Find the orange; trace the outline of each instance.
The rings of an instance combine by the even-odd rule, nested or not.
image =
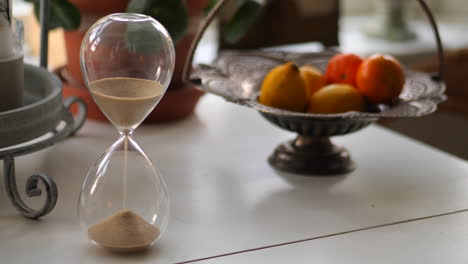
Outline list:
[[[326,114],[331,114],[342,113],[352,111],[364,111],[365,107],[365,100],[353,86],[345,84],[332,84],[324,87],[311,96],[309,104],[309,113]]]
[[[311,95],[321,88],[326,85],[326,81],[325,77],[320,71],[320,70],[311,65],[305,65],[300,68],[302,78],[303,78],[307,89],[308,89],[310,95]]]
[[[327,83],[337,83],[348,84],[356,87],[356,74],[360,66],[363,61],[363,59],[357,55],[353,54],[339,54],[332,57],[327,67],[326,74]]]
[[[306,88],[305,83],[301,76],[301,73],[297,65],[291,62],[276,67],[269,72],[263,81],[261,89],[261,93],[259,99],[260,103],[271,107],[298,112],[302,112],[306,111],[308,102],[308,92]]]
[[[370,102],[376,104],[390,104],[397,100],[405,84],[405,75],[402,65],[394,58],[387,55],[376,54],[365,60],[360,67],[357,74],[357,87],[360,93]]]

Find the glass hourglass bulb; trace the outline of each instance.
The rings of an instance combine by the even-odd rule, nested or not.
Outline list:
[[[91,27],[83,40],[80,57],[83,75],[87,86],[95,102],[120,134],[120,138],[104,153],[88,174],[82,187],[78,206],[81,226],[89,239],[94,243],[113,251],[135,251],[147,248],[160,238],[167,226],[169,213],[169,202],[167,190],[163,178],[140,147],[131,137],[132,133],[155,107],[168,87],[174,68],[175,55],[173,43],[167,31],[159,22],[148,16],[138,14],[122,13],[107,16],[99,20]]]

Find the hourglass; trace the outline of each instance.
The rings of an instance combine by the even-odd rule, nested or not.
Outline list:
[[[82,70],[86,84],[95,102],[120,134],[119,138],[101,157],[88,174],[83,184],[79,201],[79,215],[82,228],[92,242],[112,251],[127,252],[146,249],[161,237],[168,223],[169,207],[168,193],[163,178],[140,147],[131,137],[133,132],[156,106],[168,87],[174,68],[175,55],[173,43],[166,29],[153,18],[138,14],[122,13],[107,16],[99,20],[91,27],[83,40],[80,57]]]

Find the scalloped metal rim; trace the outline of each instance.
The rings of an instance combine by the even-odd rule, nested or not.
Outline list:
[[[415,104],[423,102],[431,106],[427,111],[421,112],[416,115],[395,115],[389,114],[384,111],[377,113],[363,112],[359,112],[353,111],[337,114],[317,114],[296,112],[274,108],[266,106],[261,104],[255,100],[250,100],[244,101],[244,104],[260,112],[286,117],[296,117],[316,119],[335,119],[358,118],[394,118],[415,117],[419,117],[427,115],[434,112],[437,108],[437,104],[433,101],[428,99],[429,100],[415,101],[410,101],[406,103],[411,104]]]
[[[438,104],[446,100],[445,91],[445,84],[432,78],[431,74],[407,70],[407,83],[398,103],[392,106],[383,107],[381,112],[350,112],[335,114],[317,114],[294,112],[270,107],[260,104],[256,99],[252,99],[252,90],[249,95],[245,95],[243,85],[235,81],[243,74],[252,75],[256,66],[261,71],[287,61],[294,61],[300,65],[309,63],[324,69],[329,60],[336,52],[325,50],[324,52],[308,53],[303,53],[260,51],[223,51],[212,65],[199,65],[196,72],[192,75],[192,79],[201,81],[202,85],[201,89],[205,91],[222,97],[228,101],[249,107],[261,112],[284,117],[291,117],[311,119],[330,120],[361,118],[399,118],[424,116],[436,111]],[[254,88],[258,94],[259,87]],[[407,110],[413,108],[412,112]]]

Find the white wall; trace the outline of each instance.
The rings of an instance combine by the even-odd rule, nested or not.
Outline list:
[[[464,16],[468,19],[468,1],[466,0],[440,0],[441,2],[442,7],[441,8],[443,13],[452,15]]]
[[[342,10],[344,15],[352,15],[367,14],[371,13],[374,9],[374,2],[377,0],[342,0]],[[430,5],[431,9],[435,10],[436,12],[442,9],[441,7],[445,4],[446,5],[455,6],[452,8],[456,9],[456,5],[452,4],[448,4],[448,2],[459,2],[459,6],[464,1],[468,9],[468,0],[426,0],[429,5]],[[420,12],[420,8],[416,0],[405,0],[412,2],[412,8],[418,15]],[[468,17],[468,12],[464,11],[467,15]]]
[[[345,15],[362,14],[369,13],[374,9],[373,4],[373,0],[342,0],[341,3],[342,7],[342,11]]]

